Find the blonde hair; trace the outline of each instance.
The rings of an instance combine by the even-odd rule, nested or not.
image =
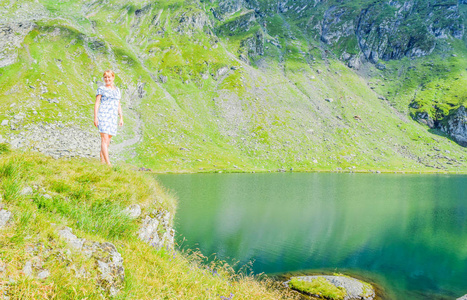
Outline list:
[[[103,76],[103,77],[107,74],[109,74],[113,77],[115,78],[115,75],[113,71],[109,69],[109,70],[104,71]]]

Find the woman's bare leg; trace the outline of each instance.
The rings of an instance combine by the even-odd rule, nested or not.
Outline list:
[[[104,133],[100,133],[101,135],[101,159],[102,163],[105,163],[109,165],[110,166],[111,164],[109,158],[108,147],[109,149],[110,140],[111,136],[108,134]]]

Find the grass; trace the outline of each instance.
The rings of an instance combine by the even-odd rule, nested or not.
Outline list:
[[[140,241],[136,236],[141,221],[130,219],[122,212],[128,205],[137,204],[141,206],[143,216],[162,209],[174,213],[177,202],[152,177],[135,171],[129,165],[120,165],[110,168],[95,161],[80,159],[56,160],[37,154],[26,152],[7,151],[0,155],[0,168],[1,192],[3,208],[12,213],[12,218],[0,237],[0,264],[6,264],[6,272],[0,273],[0,292],[5,293],[12,299],[74,299],[78,298],[101,299],[105,293],[97,287],[95,264],[86,255],[68,246],[56,233],[65,226],[72,228],[74,234],[89,241],[113,243],[122,256],[126,279],[120,293],[114,299],[226,299],[235,297],[241,299],[294,299],[295,296],[267,277],[235,272],[231,266],[221,261],[211,261],[198,252],[182,252],[165,248],[158,250]],[[44,269],[49,269],[51,276],[44,280],[25,276],[22,270],[27,260],[32,262],[33,275]],[[23,192],[28,186],[33,192]],[[86,271],[82,277],[82,267]]]

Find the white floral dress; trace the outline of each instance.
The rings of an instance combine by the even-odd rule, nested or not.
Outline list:
[[[98,126],[99,132],[108,134],[114,137],[117,133],[118,111],[119,104],[121,97],[121,91],[117,88],[109,88],[104,86],[100,86],[97,90],[96,96],[101,94],[101,99],[98,114]]]

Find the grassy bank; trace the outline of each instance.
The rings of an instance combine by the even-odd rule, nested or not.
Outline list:
[[[162,210],[175,213],[176,200],[163,189],[152,177],[133,170],[131,166],[121,165],[110,168],[95,161],[80,159],[56,160],[30,152],[11,152],[2,143],[0,159],[0,191],[2,198],[0,205],[2,209],[11,212],[12,216],[0,233],[0,292],[12,299],[101,299],[108,296],[95,279],[98,271],[90,258],[71,247],[59,236],[58,231],[66,227],[71,228],[76,236],[94,242],[111,242],[122,256],[125,277],[120,291],[114,298],[123,299],[290,299],[295,297],[270,280],[233,272],[232,267],[222,262],[207,263],[207,259],[197,252],[184,253],[168,248],[156,249],[138,239],[137,234],[143,218],[132,219],[123,211],[127,206],[138,204],[141,208],[143,216]],[[26,275],[25,266],[27,261],[32,262],[32,275]],[[44,279],[40,279],[38,273],[47,269],[51,274]]]

